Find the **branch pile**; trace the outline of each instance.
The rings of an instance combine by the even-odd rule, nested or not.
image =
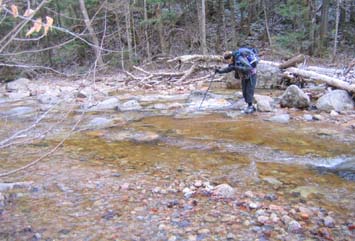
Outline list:
[[[209,79],[212,75],[217,63],[223,61],[222,56],[212,55],[184,55],[166,61],[167,65],[167,69],[157,71],[149,71],[141,67],[133,66],[133,70],[136,72],[132,72],[124,71],[128,79],[125,84],[132,84],[136,85],[140,87],[149,88],[155,88],[159,85],[163,84],[168,85],[181,86],[188,85],[193,83],[196,84],[204,81]],[[219,76],[221,77],[213,80],[217,82],[222,80],[223,76]]]

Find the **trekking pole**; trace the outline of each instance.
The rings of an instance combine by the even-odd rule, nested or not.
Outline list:
[[[213,81],[216,74],[217,73],[215,73],[211,75],[211,79],[208,87],[206,91],[202,100],[198,109],[200,109],[204,101],[211,86]]]

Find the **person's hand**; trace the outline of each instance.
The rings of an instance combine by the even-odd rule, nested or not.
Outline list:
[[[215,69],[215,74],[218,73],[219,74],[220,73],[220,69],[218,68]]]

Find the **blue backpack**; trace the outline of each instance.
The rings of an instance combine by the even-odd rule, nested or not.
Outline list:
[[[250,48],[244,47],[239,49],[233,53],[237,61],[240,56],[246,57],[248,61],[253,68],[257,68],[256,67],[259,61],[258,53],[257,49],[253,48]]]

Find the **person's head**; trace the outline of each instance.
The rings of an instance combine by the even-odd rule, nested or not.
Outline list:
[[[230,51],[226,51],[225,53],[224,51],[223,57],[229,64],[233,62],[234,58],[234,56],[232,52]]]

